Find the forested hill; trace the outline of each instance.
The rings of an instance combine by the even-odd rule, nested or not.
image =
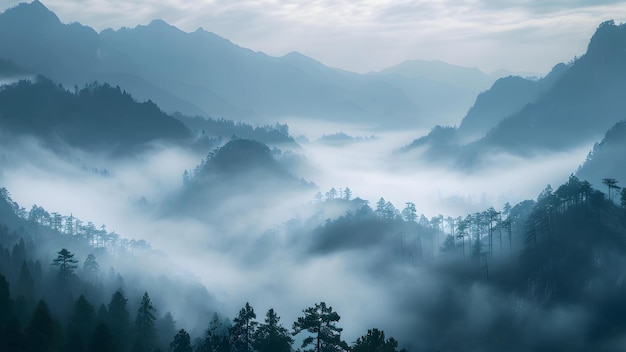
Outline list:
[[[323,301],[303,310],[293,324],[281,321],[277,311],[272,308],[258,318],[251,304],[245,303],[239,312],[232,312],[234,320],[220,313],[213,297],[194,281],[190,282],[173,278],[171,272],[158,267],[165,258],[146,259],[151,249],[127,241],[100,239],[101,231],[90,231],[73,217],[62,217],[35,206],[28,212],[12,201],[6,189],[0,187],[0,351],[23,352],[72,352],[89,351],[98,352],[209,351],[232,352],[291,352],[295,346],[294,336],[304,337],[303,348],[313,344],[307,335],[318,320],[325,319],[325,329],[321,335],[323,349],[362,352],[379,351],[400,352],[398,341],[374,327],[349,344],[341,337],[343,320],[337,311]],[[108,266],[113,264],[123,269],[119,272]],[[144,261],[151,264],[139,269]],[[14,219],[8,227],[4,221]]]
[[[72,93],[47,78],[40,76],[33,81],[25,80],[0,87],[0,127],[7,133],[15,135],[28,135],[40,138],[54,146],[62,144],[93,151],[97,150],[124,153],[156,140],[173,141],[180,141],[190,137],[191,133],[181,122],[163,112],[151,101],[142,103],[136,102],[128,93],[107,84],[92,84]]]
[[[299,146],[289,134],[289,126],[285,124],[276,124],[273,126],[260,126],[254,127],[249,124],[241,122],[235,122],[231,120],[221,119],[206,118],[199,116],[192,117],[186,116],[180,113],[176,113],[172,115],[182,122],[195,133],[200,136],[224,138],[237,138],[254,140],[269,145],[290,148],[298,148]]]
[[[601,187],[601,183],[604,178],[611,178],[615,179],[623,185],[626,185],[626,170],[623,165],[626,165],[626,119],[615,124],[606,134],[602,141],[596,144],[587,159],[577,172],[579,178],[588,180],[597,187]]]
[[[165,204],[165,208],[178,212],[186,212],[203,216],[224,212],[230,216],[243,216],[247,210],[268,206],[280,198],[299,191],[313,191],[313,185],[293,175],[286,164],[280,160],[281,153],[277,150],[272,151],[269,147],[257,141],[242,139],[233,139],[221,147],[215,149],[193,170],[185,170],[183,177],[184,181],[184,186],[179,195],[171,204]],[[243,202],[248,205],[244,208],[235,205],[236,210],[228,208],[234,203]],[[228,224],[225,218],[221,217],[215,220]]]

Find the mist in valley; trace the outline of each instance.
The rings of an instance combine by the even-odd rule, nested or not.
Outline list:
[[[544,77],[493,76],[473,67],[456,66],[439,61],[411,60],[367,75],[333,68],[296,51],[278,58],[250,50],[203,29],[187,33],[159,19],[133,28],[108,29],[98,32],[80,23],[65,24],[39,0],[0,12],[0,33],[0,40],[0,308],[0,348],[21,351],[48,344],[52,350],[251,352],[299,350],[319,336],[322,342],[305,351],[615,351],[626,345],[624,265],[626,256],[626,193],[619,182],[624,173],[624,107],[626,26],[607,20],[598,26],[584,55],[557,65]],[[279,344],[269,348],[264,314],[273,308],[280,317]],[[302,318],[309,306],[326,313],[326,303],[342,317]],[[31,339],[41,329],[41,317],[53,326],[47,340]],[[79,320],[90,321],[82,330],[75,326]],[[303,328],[308,319],[320,324]]]
[[[346,204],[324,207],[316,203],[315,193],[350,188],[353,198],[361,198],[373,208],[381,196],[402,210],[407,202],[414,202],[418,213],[429,219],[438,215],[458,217],[534,197],[548,184],[561,184],[573,172],[590,148],[584,147],[564,153],[549,154],[527,159],[504,155],[493,156],[492,167],[474,172],[452,171],[420,164],[417,155],[394,156],[394,152],[415,136],[413,132],[378,133],[376,139],[359,141],[340,146],[326,145],[317,141],[318,134],[306,135],[308,142],[292,152],[298,156],[298,176],[311,183],[303,189],[289,189],[279,182],[258,188],[259,175],[251,172],[228,187],[227,193],[210,192],[193,204],[179,204],[184,186],[183,173],[196,167],[205,157],[200,153],[173,145],[155,143],[141,153],[120,159],[71,149],[60,156],[50,151],[34,138],[18,139],[3,147],[1,182],[11,193],[12,198],[27,209],[35,204],[56,212],[106,226],[124,238],[148,241],[154,251],[161,253],[163,264],[154,267],[151,260],[111,264],[120,272],[175,276],[183,274],[203,285],[214,300],[198,303],[208,312],[215,311],[230,317],[247,301],[261,314],[273,307],[285,322],[295,321],[300,311],[314,302],[327,301],[343,316],[344,340],[353,341],[369,328],[376,327],[390,332],[408,346],[424,348],[442,341],[429,341],[433,336],[426,321],[433,304],[441,304],[441,294],[460,295],[472,306],[491,299],[500,300],[503,309],[508,299],[486,286],[463,283],[457,288],[456,277],[441,277],[434,258],[424,261],[398,259],[395,233],[383,233],[370,240],[369,246],[362,246],[360,240],[328,252],[315,250],[316,227],[356,209]],[[494,322],[475,306],[459,324],[475,325],[474,319],[482,319],[485,329]],[[191,313],[189,318],[175,316],[179,326],[200,334],[205,329]],[[437,257],[445,237],[442,232],[432,243],[430,257]],[[312,120],[309,125],[290,126],[294,134],[299,130],[316,131]],[[160,305],[176,307],[178,297],[163,297]],[[356,136],[367,132],[354,127],[347,132]],[[148,292],[162,290],[147,281]],[[341,236],[360,236],[346,233]]]

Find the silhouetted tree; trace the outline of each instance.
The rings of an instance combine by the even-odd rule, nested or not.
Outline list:
[[[149,296],[147,292],[145,292],[140,303],[135,323],[135,339],[133,347],[133,352],[151,351],[155,346],[156,339],[155,324],[156,316],[155,318],[156,309],[152,304]]]
[[[237,317],[233,319],[233,325],[230,329],[230,333],[232,344],[232,348],[233,352],[249,352],[253,350],[254,335],[258,324],[254,310],[247,302],[244,307],[239,312]]]
[[[342,351],[348,349],[347,344],[341,340],[341,331],[344,329],[336,327],[336,322],[340,321],[340,317],[329,305],[328,307],[324,301],[312,307],[303,310],[304,316],[298,317],[296,322],[294,322],[292,327],[294,336],[305,330],[314,336],[307,336],[302,343],[302,349],[311,346],[310,348],[303,351],[320,352]]]
[[[11,338],[9,328],[11,321],[16,319],[13,300],[11,298],[9,284],[4,276],[0,273],[0,350],[5,351],[11,351]]]
[[[58,276],[62,282],[67,282],[75,274],[75,270],[77,266],[78,261],[72,257],[75,256],[71,252],[64,248],[58,252],[58,255],[56,259],[54,259],[52,265],[58,266]]]
[[[68,338],[67,349],[69,351],[86,351],[89,340],[93,332],[95,321],[95,312],[94,308],[86,299],[82,294],[74,305],[66,330]]]
[[[609,201],[612,200],[611,194],[612,196],[612,190],[618,190],[622,187],[617,186],[617,180],[613,178],[604,178],[602,181],[602,183],[606,185],[608,189],[608,197]]]
[[[93,254],[89,254],[85,260],[83,264],[83,270],[85,274],[88,278],[92,279],[96,278],[100,270],[100,267],[96,260],[96,258]]]
[[[410,202],[407,202],[405,207],[402,211],[402,215],[405,221],[410,222],[415,222],[417,219],[416,207],[414,203]]]
[[[274,310],[270,309],[266,315],[265,322],[259,326],[255,334],[254,345],[257,352],[290,352],[293,340],[289,334],[288,330],[279,324],[280,317],[276,314]]]
[[[375,328],[368,330],[367,334],[357,339],[354,344],[351,351],[354,352],[397,352],[398,342],[393,338],[385,339],[385,333]]]
[[[130,326],[129,313],[126,306],[127,304],[127,300],[121,291],[118,291],[113,294],[111,301],[108,306],[108,326],[118,349],[124,352],[129,344],[129,334]]]
[[[346,187],[343,194],[343,198],[348,201],[350,201],[352,197],[352,192],[350,188],[348,187]]]
[[[199,344],[195,352],[231,352],[231,348],[229,332],[230,329],[224,324],[218,314],[214,313],[208,328],[205,332],[205,336]]]
[[[174,339],[170,345],[170,352],[192,352],[193,350],[191,345],[190,336],[183,328],[175,335]]]
[[[26,329],[26,338],[28,345],[28,350],[34,352],[58,351],[61,338],[60,328],[51,316],[47,304],[42,300],[40,300],[36,307],[32,317]]]
[[[168,310],[161,318],[157,320],[156,327],[157,334],[160,346],[166,347],[170,344],[176,333],[176,323],[171,313]]]

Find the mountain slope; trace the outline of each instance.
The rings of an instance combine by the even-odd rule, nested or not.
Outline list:
[[[596,187],[606,187],[602,185],[602,179],[607,178],[613,178],[620,182],[622,186],[626,185],[626,156],[626,120],[622,120],[608,130],[601,142],[596,144],[585,162],[576,173],[579,178],[587,180]]]
[[[132,29],[106,30],[100,34],[108,45],[126,54],[134,61],[142,63],[142,75],[195,101],[204,109],[214,115],[230,114],[237,117],[254,114],[262,120],[290,117],[338,118],[344,121],[360,121],[393,123],[394,121],[411,122],[415,108],[402,91],[377,79],[331,69],[296,53],[279,58],[272,57],[240,47],[214,34],[200,29],[192,33],[186,33],[160,20],[156,20],[145,26],[138,26]],[[205,91],[215,92],[216,97],[243,110],[239,112],[228,110],[213,101],[201,102]]]
[[[497,147],[513,152],[524,153],[545,148],[555,150],[564,149],[599,139],[603,133],[623,117],[626,110],[626,25],[617,26],[611,20],[601,24],[591,39],[587,53],[574,62],[558,81],[533,104],[528,105],[517,113],[501,122],[498,126],[488,133],[481,143],[487,147]]]
[[[531,80],[515,76],[511,76],[503,78],[497,80],[490,89],[480,94],[477,98],[474,104],[462,121],[459,127],[459,133],[467,137],[482,137],[492,128],[509,116],[519,111],[525,106],[534,102],[547,90],[555,83],[567,69],[566,65],[562,64],[557,64],[547,76],[539,80]]]
[[[34,82],[24,81],[4,86],[0,90],[0,129],[12,135],[32,135],[55,145],[59,143],[88,150],[125,152],[155,140],[180,140],[190,137],[190,132],[181,122],[165,114],[152,102],[138,103],[127,93],[107,85],[93,84],[75,93],[71,93],[50,80],[40,76]]]
[[[464,88],[473,91],[481,91],[487,89],[494,82],[491,78],[477,68],[464,67],[450,64],[440,61],[413,60],[409,60],[397,65],[387,68],[377,73],[386,74],[395,74],[404,76],[410,78],[423,78],[432,81]]]
[[[203,114],[202,109],[161,87],[157,87],[152,83],[136,75],[141,65],[130,60],[123,54],[106,45],[101,39],[99,34],[91,28],[78,23],[66,24],[61,23],[57,16],[38,1],[23,3],[7,10],[0,15],[0,55],[30,72],[44,75],[67,86],[81,86],[88,82],[98,81],[120,86],[130,92],[138,99],[145,100],[152,99],[157,102],[167,111],[172,112],[176,110],[191,114]]]
[[[491,78],[476,68],[470,68],[453,65],[438,61],[410,60],[395,66],[387,68],[381,71],[372,73],[392,85],[402,89],[418,108],[421,114],[430,117],[433,122],[440,124],[458,124],[458,119],[465,114],[476,98],[479,93],[489,88],[493,82]]]
[[[29,71],[43,74],[67,86],[82,85],[86,82],[102,81],[121,86],[139,99],[151,99],[168,112],[180,111],[188,115],[208,115],[267,123],[286,118],[298,117],[321,118],[366,124],[376,127],[393,127],[418,124],[420,120],[413,103],[402,90],[374,77],[346,72],[329,68],[301,55],[295,54],[277,58],[242,48],[212,33],[199,29],[192,33],[186,33],[160,20],[131,29],[107,30],[100,33],[80,24],[64,24],[38,0],[28,4],[21,4],[0,14],[0,32],[7,34],[0,37],[0,56],[9,59]]]

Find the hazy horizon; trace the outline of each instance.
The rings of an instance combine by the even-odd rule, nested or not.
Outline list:
[[[244,47],[274,56],[281,56],[293,51],[298,51],[329,66],[360,73],[380,70],[410,60],[437,60],[461,66],[478,68],[487,74],[500,70],[545,74],[558,62],[566,62],[584,53],[589,38],[599,23],[613,18],[618,23],[626,17],[626,1],[580,1],[573,4],[554,1],[507,2],[448,0],[443,3],[434,1],[420,2],[386,3],[362,1],[356,2],[268,2],[264,3],[243,1],[226,5],[216,1],[193,3],[174,1],[162,2],[149,0],[119,4],[116,0],[75,2],[63,0],[48,0],[42,2],[65,23],[79,22],[98,30],[145,25],[155,19],[161,19],[187,32],[192,32],[201,27]],[[19,0],[0,0],[0,10],[24,2]]]

